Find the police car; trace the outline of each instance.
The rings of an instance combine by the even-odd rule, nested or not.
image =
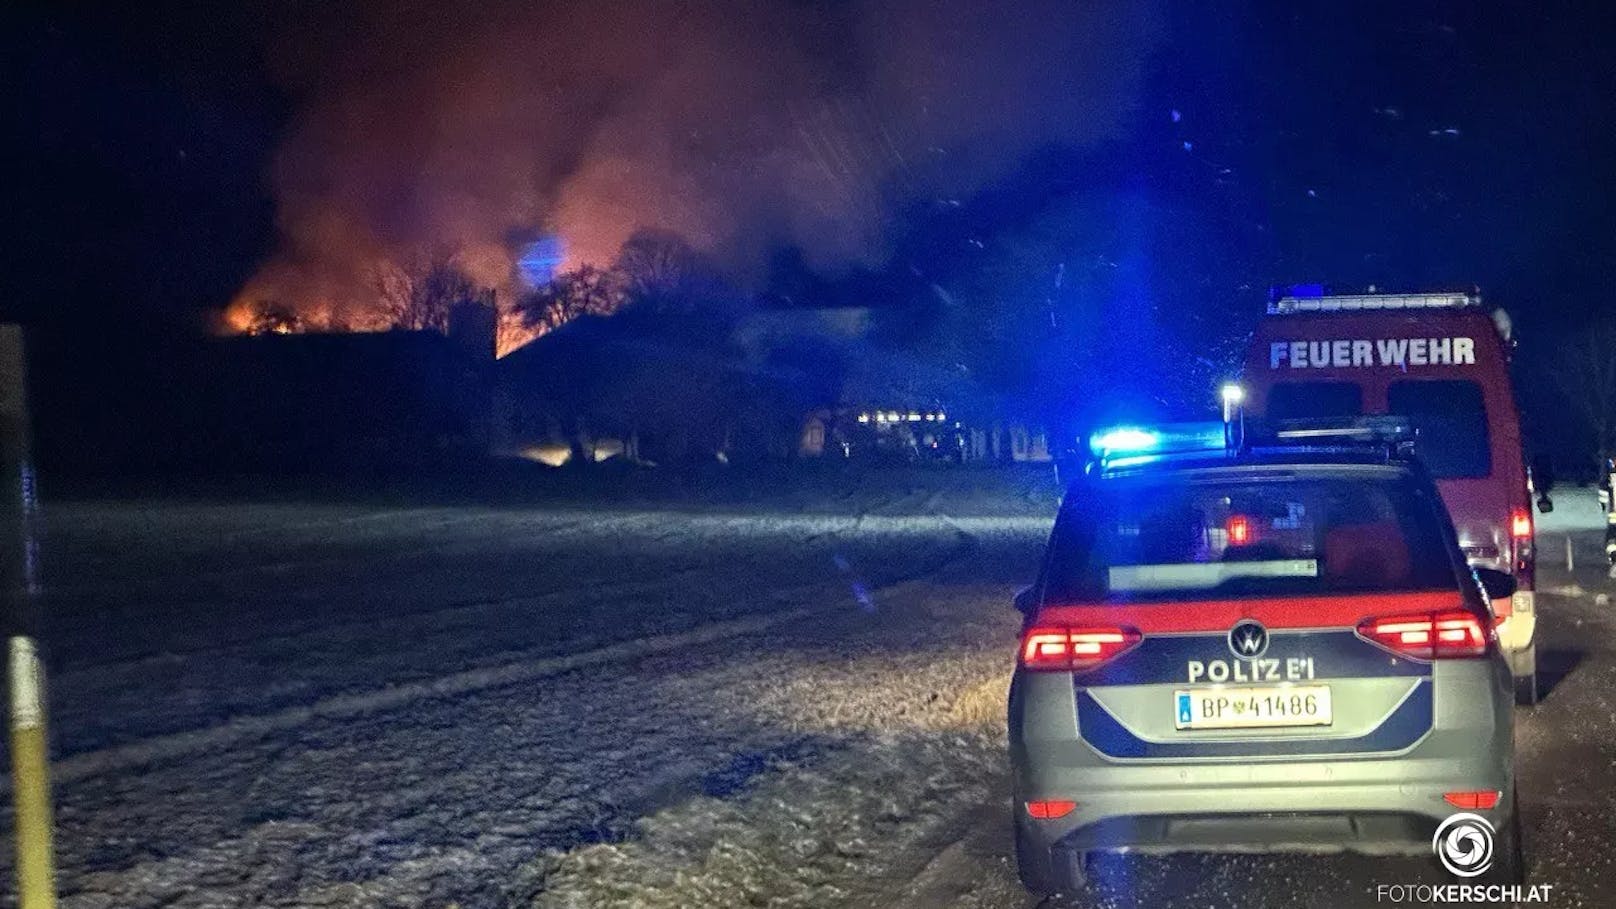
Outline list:
[[[1514,580],[1503,571],[1470,567],[1428,471],[1395,444],[1398,433],[1367,417],[1339,430],[1294,427],[1264,439],[1230,439],[1226,424],[1155,429],[1135,426],[1095,436],[1096,461],[1068,491],[1036,583],[1016,598],[1026,617],[1008,706],[1016,855],[1023,884],[1041,894],[1080,886],[1088,853],[1113,850],[1150,852],[1338,850],[1429,855],[1436,827],[1458,811],[1479,814],[1498,831],[1487,880],[1518,880],[1520,867],[1513,764],[1513,689],[1510,669],[1499,648],[1490,601],[1510,596]]]

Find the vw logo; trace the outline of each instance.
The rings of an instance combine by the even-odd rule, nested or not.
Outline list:
[[[1265,626],[1254,620],[1246,619],[1237,623],[1230,631],[1228,637],[1228,645],[1234,655],[1242,659],[1251,660],[1259,658],[1266,652],[1269,642],[1269,636]]]

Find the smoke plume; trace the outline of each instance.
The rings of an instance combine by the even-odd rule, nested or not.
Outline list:
[[[271,169],[282,246],[241,292],[230,317],[239,329],[244,307],[268,304],[295,310],[312,326],[368,328],[388,321],[375,300],[378,270],[426,260],[450,261],[476,283],[509,292],[520,286],[516,261],[525,246],[543,235],[560,237],[564,267],[610,263],[624,240],[642,227],[675,232],[744,284],[757,281],[772,250],[797,246],[810,266],[829,275],[854,264],[877,265],[888,255],[897,210],[913,203],[944,204],[1004,174],[1038,145],[1087,143],[1116,134],[1133,104],[1154,25],[1138,4],[1117,2],[934,0],[811,2],[804,0],[577,0],[523,4],[496,1],[297,5],[267,47],[271,66],[300,103]]]

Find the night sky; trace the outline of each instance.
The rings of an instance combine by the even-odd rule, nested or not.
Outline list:
[[[1616,142],[1616,66],[1610,21],[1588,4],[1307,4],[1189,4],[1156,15],[1139,88],[1116,135],[1078,152],[1032,155],[1013,172],[985,182],[944,220],[921,204],[890,224],[892,254],[872,271],[929,272],[954,254],[944,237],[988,234],[1041,208],[1051,194],[1094,186],[1174,203],[1208,215],[1207,249],[1243,259],[1241,281],[1206,289],[1225,305],[1259,305],[1267,282],[1322,281],[1342,289],[1374,284],[1384,289],[1479,286],[1526,326],[1573,322],[1609,305],[1602,289],[1616,272],[1616,233],[1609,178]],[[306,34],[318,6],[291,3],[256,11],[141,4],[113,11],[94,5],[14,10],[5,53],[19,91],[16,174],[21,177],[3,296],[12,315],[63,327],[195,330],[276,250],[275,201],[268,173],[276,148],[315,88],[277,72],[266,58],[299,19]],[[1153,262],[1160,283],[1175,280],[1175,262]]]

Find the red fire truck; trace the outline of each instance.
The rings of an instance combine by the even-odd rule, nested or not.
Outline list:
[[[1416,431],[1415,449],[1434,476],[1471,564],[1511,572],[1518,586],[1513,596],[1493,601],[1500,641],[1516,678],[1518,698],[1525,704],[1537,701],[1535,631],[1533,515],[1519,420],[1508,369],[1512,344],[1506,315],[1484,308],[1477,294],[1283,295],[1271,303],[1248,352],[1244,374],[1247,414],[1274,420],[1396,414],[1411,421]]]

